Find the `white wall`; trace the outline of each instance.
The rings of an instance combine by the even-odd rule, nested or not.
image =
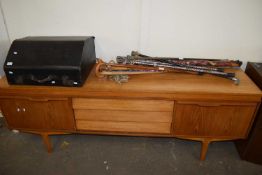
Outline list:
[[[10,41],[9,40],[8,35],[5,24],[4,19],[4,18],[1,8],[2,10],[1,6],[1,2],[0,5],[0,67],[1,65],[0,70],[0,76],[3,75],[4,75],[3,68],[3,64],[5,59],[10,45]]]
[[[129,53],[133,48],[137,48],[139,43],[140,11],[140,0],[59,0],[2,0],[3,9],[4,11],[11,40],[12,40],[26,36],[43,35],[92,35],[96,36],[96,49],[98,57],[112,58],[116,55]]]
[[[160,56],[196,57],[215,58],[232,58],[239,59],[243,61],[262,61],[262,0],[95,0],[1,0],[8,31],[11,40],[22,37],[32,35],[92,35],[96,36],[96,51],[98,57],[102,57],[108,60],[118,55],[124,55],[129,54],[131,50],[138,50],[146,54]]]
[[[145,7],[149,9],[147,13],[148,17],[147,20],[149,21],[147,29],[147,36],[145,36],[145,41],[142,46],[142,50],[147,54],[186,57],[226,58],[234,58],[246,61],[258,61],[262,62],[262,0],[166,0],[162,1],[158,0],[150,0]]]

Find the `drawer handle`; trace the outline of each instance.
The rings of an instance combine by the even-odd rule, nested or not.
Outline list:
[[[29,101],[44,102],[50,101],[48,100],[50,99],[38,98],[40,99],[34,98],[36,99],[32,98],[28,98]]]
[[[215,103],[201,102],[194,102],[184,101],[180,101],[178,102],[177,103],[177,104],[188,105],[194,105],[204,107],[216,107],[221,106],[224,104]]]
[[[221,106],[221,104],[207,103],[201,103],[197,104],[198,106],[205,107],[217,107]]]
[[[26,97],[28,98],[24,98],[30,101],[42,102],[53,101],[65,101],[69,99],[65,98],[50,98],[52,99],[48,98],[34,98]]]

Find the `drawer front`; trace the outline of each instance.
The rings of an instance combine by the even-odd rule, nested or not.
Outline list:
[[[174,134],[176,135],[199,136],[210,136],[240,138],[245,138],[247,134],[249,128],[252,123],[257,104],[253,103],[247,104],[234,104],[212,103],[197,103],[199,104],[182,103],[178,102],[175,107],[174,120]]]
[[[174,102],[172,101],[158,100],[131,100],[111,99],[96,99],[78,98],[74,98],[73,101],[73,108],[76,109],[81,109],[102,110],[118,110],[139,111],[147,111],[168,112],[172,112],[173,110],[173,106]]]
[[[144,122],[154,122],[171,123],[172,121],[172,117],[173,113],[171,112],[157,112],[131,111],[122,111],[102,110],[83,110],[79,109],[81,110],[75,110],[75,116],[76,120],[80,120],[99,121],[115,121]]]
[[[77,128],[78,130],[97,131],[115,132],[138,133],[155,133],[166,134],[170,133],[170,129],[171,125],[170,123],[149,123],[127,122],[123,122],[103,121],[93,121],[77,120],[76,122]]]

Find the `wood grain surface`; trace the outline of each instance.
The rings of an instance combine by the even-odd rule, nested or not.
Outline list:
[[[72,107],[68,100],[56,100],[48,99],[47,102],[45,97],[43,100],[38,99],[37,101],[28,100],[22,99],[0,99],[1,108],[5,116],[9,126],[12,128],[26,129],[47,130],[55,131],[54,130],[75,130],[75,124]]]
[[[173,110],[173,106],[174,102],[173,101],[161,100],[137,100],[117,99],[103,99],[77,98],[73,98],[73,108],[76,109],[88,109],[109,110],[119,110],[140,111],[153,111],[172,112]]]
[[[116,111],[108,110],[77,110],[79,109],[75,110],[75,119],[77,120],[81,120],[100,121],[119,121],[148,122],[166,122],[171,123],[172,121],[173,112],[158,112],[138,111],[124,111],[114,110]]]
[[[112,132],[128,132],[147,133],[167,134],[171,133],[170,132],[171,124],[169,123],[164,123],[136,122],[123,122],[103,121],[92,121],[76,120],[76,126],[78,130],[97,131]]]
[[[177,135],[200,136],[206,136],[219,137],[230,136],[233,138],[239,137],[240,138],[245,138],[248,130],[252,123],[252,119],[256,110],[257,105],[252,104],[238,105],[240,104],[233,105],[235,104],[228,105],[217,103],[203,105],[201,104],[181,104],[177,103],[175,108],[174,119],[174,134]]]

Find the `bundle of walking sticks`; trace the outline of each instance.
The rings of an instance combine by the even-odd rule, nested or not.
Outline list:
[[[131,55],[123,56],[119,56],[116,58],[116,62],[112,61],[108,63],[103,62],[101,59],[98,59],[96,69],[96,75],[99,77],[103,77],[107,76],[111,79],[119,83],[127,82],[129,77],[128,75],[141,74],[149,74],[171,72],[178,73],[187,73],[201,75],[205,74],[209,74],[231,80],[237,85],[239,84],[239,79],[235,75],[235,73],[223,71],[227,68],[239,68],[242,64],[242,62],[238,60],[231,60],[209,59],[205,59],[187,58],[181,59],[177,58],[161,57],[152,57],[138,53],[140,52],[132,51]]]

